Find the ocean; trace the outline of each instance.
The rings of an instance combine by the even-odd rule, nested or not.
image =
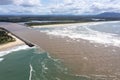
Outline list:
[[[107,77],[103,75],[102,74],[98,75],[96,75],[94,76],[99,78],[95,79],[94,79],[86,75],[78,75],[72,74],[71,70],[70,70],[64,65],[60,59],[56,59],[52,57],[49,55],[50,53],[46,51],[41,51],[36,47],[31,48],[25,45],[21,46],[19,46],[7,51],[0,52],[0,80],[115,80],[119,80],[120,78],[118,78],[119,76],[119,71],[115,73],[118,75],[117,77],[112,75],[110,76],[106,76],[108,77],[112,77],[112,79],[108,79],[104,77]],[[104,45],[111,46],[119,48],[120,46],[120,22],[106,22],[108,23],[103,23],[90,25],[78,26],[61,27],[43,28],[32,28],[34,29],[47,34],[50,36],[58,36],[64,38],[64,37],[68,37],[72,39],[77,42],[79,38],[80,39],[81,39],[89,41],[91,43],[103,44]],[[110,64],[110,68],[114,67],[115,66]],[[86,60],[90,58],[84,57],[84,60]],[[116,56],[116,54],[109,54],[112,55]],[[110,61],[104,61],[104,63],[108,62]],[[107,54],[107,52],[105,53],[100,53],[103,54]],[[105,59],[109,59],[107,58],[105,57]],[[105,69],[107,69],[106,66],[105,67]],[[119,67],[118,69],[115,70],[119,70]],[[111,58],[111,59],[115,60],[112,58]],[[105,66],[104,65],[100,65],[103,66]],[[101,75],[102,75],[102,77],[101,79]],[[115,52],[114,50],[113,53]],[[118,52],[117,55],[119,54]],[[90,54],[92,54],[91,52]],[[111,57],[110,55],[109,57]],[[108,63],[107,65],[109,65]],[[87,57],[87,54],[86,55]],[[103,58],[104,60],[104,57]]]
[[[79,76],[71,74],[67,68],[63,65],[59,59],[54,59],[51,57],[50,57],[48,52],[41,52],[37,50],[39,49],[35,48],[31,48],[27,47],[25,45],[17,48],[15,49],[17,50],[14,49],[9,52],[5,51],[7,52],[1,52],[0,54],[6,53],[6,55],[1,55],[0,60],[1,58],[0,67],[0,80],[90,80],[89,77],[83,76]]]
[[[97,43],[109,45],[114,46],[120,47],[120,21],[110,21],[112,22],[108,22],[92,23],[92,26],[90,22],[90,26],[89,24],[78,26],[80,25],[74,26],[69,26],[65,27],[67,26],[56,27],[48,28],[50,27],[45,28],[47,27],[38,28],[34,28],[35,30],[39,30],[40,32],[47,33],[49,35],[51,35],[63,37],[68,37],[77,41],[77,39],[81,39],[90,41],[92,43]]]

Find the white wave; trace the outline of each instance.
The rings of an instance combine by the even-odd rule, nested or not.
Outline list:
[[[56,80],[62,80],[60,78],[56,77]]]
[[[48,70],[48,68],[45,63],[42,63],[42,66],[44,70]]]
[[[76,74],[75,76],[80,77],[85,77],[90,79],[91,77],[87,75],[80,75]]]
[[[4,60],[4,58],[0,58],[0,62]]]
[[[20,50],[24,50],[30,48],[29,46],[25,45],[20,45],[22,46],[17,46],[13,48],[6,51],[1,51],[0,53],[0,57],[4,56],[12,52],[19,51]]]
[[[30,67],[30,71],[29,80],[32,80],[32,76],[33,68],[31,64],[29,65]]]
[[[54,35],[64,37],[68,37],[73,39],[77,39],[81,38],[79,39],[89,40],[91,42],[105,44],[115,46],[120,47],[120,37],[119,37],[115,34],[103,32],[97,31],[91,29],[90,26],[72,26],[68,27],[60,27],[54,28],[52,31],[51,29],[49,30],[50,29],[46,30],[40,32],[44,32],[50,35]]]

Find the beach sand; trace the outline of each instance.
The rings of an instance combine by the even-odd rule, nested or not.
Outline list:
[[[0,45],[0,51],[3,51],[8,50],[14,47],[22,45],[25,45],[25,43],[11,34],[8,35],[13,36],[11,37],[15,38],[16,41],[7,43],[5,44]]]
[[[39,28],[43,28],[41,27],[47,28],[49,28],[52,27],[50,28],[55,27],[65,27],[72,26],[76,26],[80,25],[81,26],[86,25],[90,25],[90,23],[92,24],[91,25],[95,24],[93,25],[97,24],[101,24],[100,23],[92,22],[86,22],[88,23],[74,23],[62,24],[57,24],[45,25],[38,25],[36,26],[37,25],[33,26],[30,27]],[[101,23],[102,23],[102,22],[101,21]]]
[[[78,23],[73,23],[61,24],[57,24],[45,25],[38,25],[32,26],[30,27],[37,28],[43,28],[41,27],[46,28],[59,27],[63,27],[76,26],[80,26],[91,25],[95,25],[107,23],[107,21],[103,22],[105,21],[100,21],[102,22],[90,22]],[[118,21],[108,21],[110,24],[110,22],[114,23],[115,22],[116,23]]]

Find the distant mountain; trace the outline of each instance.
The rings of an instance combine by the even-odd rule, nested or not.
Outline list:
[[[110,12],[106,12],[99,14],[97,16],[101,17],[105,17],[118,18],[119,17],[120,19],[120,13]]]

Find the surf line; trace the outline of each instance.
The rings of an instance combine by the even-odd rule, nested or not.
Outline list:
[[[30,71],[29,80],[32,80],[32,72],[34,71],[32,65],[30,63],[29,68],[30,66]]]

